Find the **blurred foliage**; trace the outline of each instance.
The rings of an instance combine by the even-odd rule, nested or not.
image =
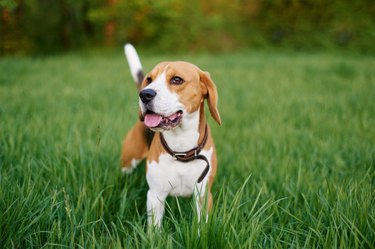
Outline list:
[[[156,1],[146,0],[0,0],[0,37],[0,54],[48,53],[90,46],[117,46],[129,41],[135,44],[163,50],[208,50],[217,51],[256,47],[277,46],[301,49],[318,48],[337,48],[350,49],[373,53],[375,49],[375,4],[374,0],[333,0],[329,1],[321,0],[208,0],[204,1],[196,0],[185,1],[175,0],[160,0]]]

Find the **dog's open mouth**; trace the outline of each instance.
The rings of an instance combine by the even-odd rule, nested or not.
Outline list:
[[[147,127],[152,128],[159,128],[167,130],[171,129],[177,126],[181,123],[182,117],[182,113],[184,113],[180,110],[173,114],[169,116],[165,117],[161,115],[148,110],[145,114],[144,119],[144,123]]]

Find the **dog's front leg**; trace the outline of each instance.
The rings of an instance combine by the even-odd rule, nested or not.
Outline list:
[[[147,194],[147,207],[148,221],[148,225],[152,225],[157,227],[161,227],[161,223],[164,213],[164,206],[167,195],[167,194],[163,193],[159,193],[156,191],[150,189]]]
[[[205,214],[205,221],[208,222],[208,213],[210,210],[212,206],[212,195],[208,189],[207,191],[206,184],[206,180],[201,183],[196,185],[194,189],[194,195],[196,207],[196,209],[198,217],[198,222],[200,222],[202,217],[202,214]]]

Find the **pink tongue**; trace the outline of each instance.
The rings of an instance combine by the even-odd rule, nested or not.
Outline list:
[[[158,126],[162,120],[162,117],[160,115],[154,114],[146,114],[144,120],[144,124],[147,126],[152,128]]]

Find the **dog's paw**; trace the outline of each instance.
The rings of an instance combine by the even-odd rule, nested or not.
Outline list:
[[[121,169],[121,173],[125,175],[125,174],[128,175],[132,173],[134,169],[133,167],[122,167]]]
[[[124,174],[131,174],[133,171],[141,161],[142,160],[132,159],[131,162],[131,164],[127,166],[123,166],[121,169],[121,172]]]

